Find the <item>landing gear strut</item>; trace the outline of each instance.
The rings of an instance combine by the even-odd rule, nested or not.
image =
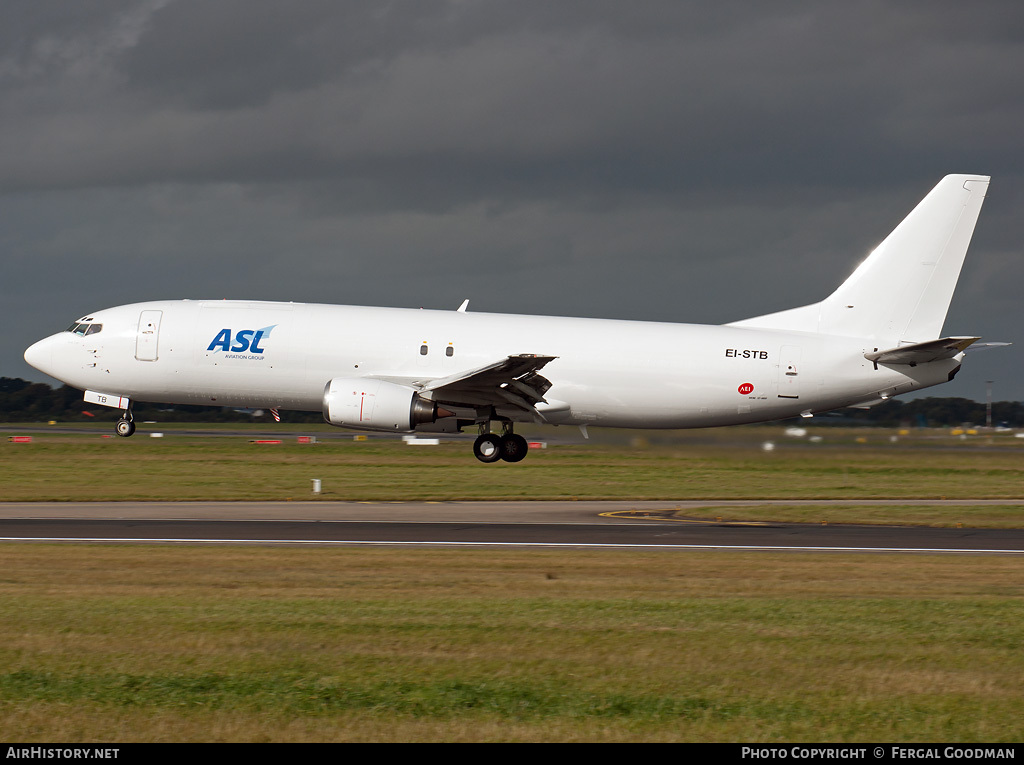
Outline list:
[[[135,433],[136,427],[134,423],[132,411],[129,407],[122,414],[122,418],[116,424],[115,431],[118,436],[127,438],[131,436]]]
[[[513,432],[511,423],[505,423],[502,436],[488,432],[482,432],[475,442],[473,448],[474,454],[479,461],[486,463],[493,463],[500,459],[509,462],[518,462],[525,458],[528,452],[528,445],[525,438]]]

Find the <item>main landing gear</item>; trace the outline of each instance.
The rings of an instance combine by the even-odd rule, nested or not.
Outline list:
[[[474,454],[479,461],[486,463],[493,463],[500,459],[509,462],[518,462],[524,459],[528,451],[528,445],[526,439],[519,435],[512,432],[511,423],[505,423],[503,435],[487,432],[482,432],[475,442],[473,448]]]
[[[132,411],[129,407],[122,414],[122,418],[116,424],[115,431],[118,436],[127,438],[131,436],[135,433],[136,427],[134,423]]]

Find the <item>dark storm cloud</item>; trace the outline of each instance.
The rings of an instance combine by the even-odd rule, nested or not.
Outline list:
[[[775,6],[767,15],[757,4],[722,4],[709,16],[702,4],[428,3],[239,2],[154,4],[103,15],[108,25],[60,26],[50,31],[31,24],[36,50],[66,44],[65,70],[49,79],[55,94],[84,93],[90,100],[70,114],[15,86],[8,102],[28,140],[7,143],[4,184],[37,188],[163,182],[290,182],[328,178],[393,189],[380,203],[406,205],[432,187],[431,203],[459,204],[479,197],[485,187],[493,199],[582,194],[708,193],[710,181],[735,193],[736,184],[758,187],[784,176],[796,183],[840,183],[921,175],[937,143],[952,154],[977,154],[977,112],[997,110],[1004,121],[1021,118],[1012,31],[1021,14],[967,18],[959,5],[897,10],[869,3],[822,9],[801,4]],[[874,162],[850,161],[868,153]]]
[[[40,284],[72,314],[137,299],[212,296],[443,306],[471,296],[477,309],[717,322],[810,302],[832,289],[945,172],[984,172],[996,176],[949,320],[961,330],[1006,333],[1015,324],[1020,265],[1018,211],[1024,195],[1019,137],[1024,121],[1024,12],[1017,2],[761,3],[458,1],[358,2],[241,0],[5,4],[0,40],[0,242],[9,275],[0,292],[26,323],[0,360],[20,369],[20,348],[74,316],[53,317],[32,295]]]

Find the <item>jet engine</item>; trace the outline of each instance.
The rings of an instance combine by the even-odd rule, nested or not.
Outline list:
[[[324,419],[331,425],[367,430],[384,431],[410,431],[420,424],[434,423],[439,417],[437,404],[421,395],[412,388],[385,381],[367,378],[334,378],[326,385],[322,405]],[[443,410],[441,416],[451,414]]]

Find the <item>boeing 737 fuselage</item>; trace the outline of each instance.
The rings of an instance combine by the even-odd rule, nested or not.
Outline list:
[[[446,311],[265,302],[197,300],[146,302],[95,311],[26,350],[25,359],[34,367],[85,392],[85,401],[121,409],[118,434],[132,435],[131,401],[322,411],[327,423],[360,430],[457,432],[469,426],[481,429],[473,450],[481,462],[520,461],[526,454],[526,441],[513,431],[516,422],[633,428],[685,428],[754,423],[870,403],[951,380],[974,337],[942,337],[940,332],[988,184],[987,176],[947,176],[837,291],[820,303],[722,326],[492,314],[460,310]]]

